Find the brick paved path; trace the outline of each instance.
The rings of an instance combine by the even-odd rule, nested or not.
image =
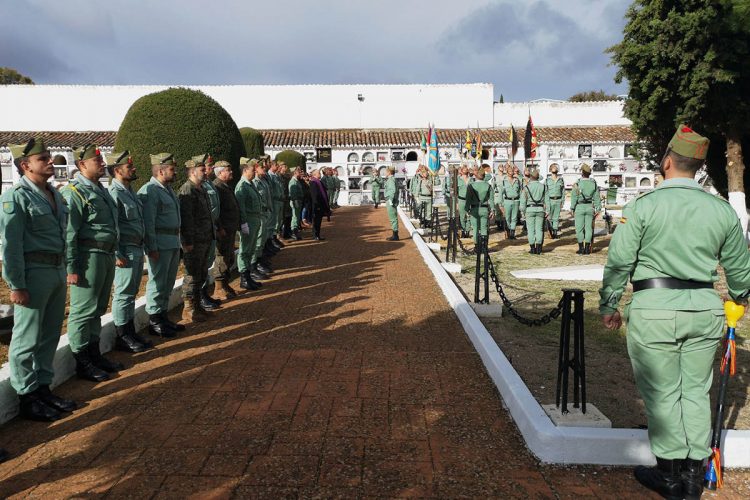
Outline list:
[[[260,293],[246,294],[226,305],[212,321],[190,329],[187,335],[158,345],[158,349],[135,356],[114,354],[129,367],[113,380],[98,385],[73,379],[58,389],[61,394],[85,403],[87,407],[52,425],[16,420],[0,428],[0,443],[16,456],[0,467],[0,496],[143,498],[230,497],[240,498],[389,497],[393,496],[539,498],[592,496],[644,497],[628,469],[542,467],[529,455],[480,361],[411,241],[385,242],[387,224],[384,209],[341,208],[323,230],[326,242],[303,241],[288,246],[274,260],[278,271]]]

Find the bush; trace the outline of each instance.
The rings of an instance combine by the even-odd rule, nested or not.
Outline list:
[[[304,155],[298,152],[291,150],[286,150],[277,154],[275,158],[276,162],[283,162],[292,172],[297,166],[302,167],[303,170],[306,171],[306,159]]]
[[[210,153],[215,161],[226,160],[233,166],[235,180],[239,179],[239,159],[244,151],[241,135],[232,117],[215,100],[201,92],[184,88],[171,88],[166,90],[144,96],[135,101],[128,111],[116,136],[114,151],[129,150],[136,166],[139,178],[135,185],[136,189],[149,180],[151,176],[150,154],[165,152],[173,153],[177,163],[175,189],[186,181],[184,163],[192,157],[204,153]]]
[[[255,129],[248,127],[244,127],[239,129],[245,148],[245,157],[252,159],[257,159],[264,155],[264,141],[262,133]]]

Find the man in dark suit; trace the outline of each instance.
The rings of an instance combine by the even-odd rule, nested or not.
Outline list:
[[[320,170],[316,169],[311,174],[310,185],[311,203],[313,223],[313,233],[314,239],[319,241],[325,239],[320,236],[321,225],[323,216],[330,216],[331,212],[327,195],[326,187],[322,183]]]

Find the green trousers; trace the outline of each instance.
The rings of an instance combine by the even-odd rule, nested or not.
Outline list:
[[[240,233],[240,248],[238,254],[238,269],[241,273],[249,270],[250,266],[257,261],[257,244],[262,224],[260,215],[249,217],[251,218],[247,221],[249,229],[249,234]]]
[[[217,252],[212,273],[214,279],[219,281],[228,280],[229,278],[229,272],[235,262],[235,255],[234,248],[236,233],[232,232],[217,240],[216,241],[216,252]]]
[[[79,275],[78,284],[70,286],[70,306],[68,320],[68,336],[71,349],[75,354],[85,350],[90,343],[99,342],[101,327],[101,316],[106,313],[109,303],[115,271],[115,259],[114,254],[86,251],[82,251],[79,256],[80,267],[83,271]]]
[[[390,222],[392,231],[398,232],[398,221],[397,204],[391,204],[391,200],[387,200],[386,205],[388,217]]]
[[[648,421],[648,431],[651,449],[655,456],[666,459],[679,459],[688,458],[700,460],[710,456],[711,414],[709,392],[712,382],[712,366],[717,347],[721,338],[724,322],[723,310],[707,311],[678,311],[658,309],[633,309],[628,312],[627,344],[637,386],[645,404]]]
[[[508,227],[509,230],[515,230],[518,224],[520,202],[516,200],[517,201],[504,201],[503,206]]]
[[[589,243],[592,241],[593,231],[593,207],[589,205],[577,205],[575,211],[575,228],[577,241],[580,243]]]
[[[543,209],[537,208],[528,208],[525,213],[525,217],[527,225],[528,240],[530,245],[539,244],[543,244],[545,219]]]
[[[207,241],[198,241],[194,242],[192,250],[183,254],[183,261],[185,269],[185,273],[182,290],[182,295],[184,299],[200,298],[200,290],[205,282],[208,274],[208,261],[212,240]]]
[[[379,187],[375,188],[372,188],[371,191],[373,203],[379,204],[380,202],[380,193],[381,191]]]
[[[275,215],[274,224],[274,229],[271,234],[279,233],[282,229],[284,216],[284,204],[283,200],[279,201],[274,201],[275,210],[274,215]]]
[[[488,221],[489,209],[478,207],[471,210],[471,225],[474,244],[477,244],[479,235],[484,236],[488,236]]]
[[[260,217],[258,235],[256,239],[256,243],[255,254],[256,259],[262,257],[263,249],[268,238],[269,234],[268,232],[269,218],[268,214],[262,214]]]
[[[112,313],[115,326],[122,326],[134,319],[135,309],[135,299],[139,289],[143,275],[144,258],[143,247],[129,245],[125,247],[124,254],[127,260],[125,267],[116,267],[114,277],[114,291],[112,301]]]
[[[327,192],[329,203],[331,205],[335,204],[334,203],[335,197],[335,189],[328,189]]]
[[[53,379],[53,362],[63,324],[67,286],[65,267],[44,266],[26,269],[25,277],[31,302],[26,306],[14,305],[13,329],[9,349],[10,384],[19,395],[34,392],[40,385],[50,385]]]
[[[551,200],[549,205],[548,210],[549,219],[554,230],[559,230],[559,221],[562,205],[563,204],[562,200]]]
[[[291,226],[292,231],[298,230],[300,226],[301,217],[301,213],[303,202],[302,200],[290,200],[289,202],[291,209],[292,213],[292,217]]]
[[[338,200],[340,192],[340,189],[335,189],[334,192],[333,201],[334,205],[338,205]]]
[[[465,204],[466,204],[465,200],[461,200],[460,197],[458,203],[458,207],[459,221],[461,230],[466,231],[472,230],[471,229],[470,214],[467,213],[465,209]]]
[[[175,282],[180,259],[180,249],[164,249],[159,251],[159,257],[157,260],[149,259],[148,274],[148,280],[146,290],[146,310],[149,315],[167,313],[169,309],[169,301]]]

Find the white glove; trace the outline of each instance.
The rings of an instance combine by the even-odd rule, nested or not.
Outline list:
[[[250,232],[248,223],[242,223],[241,226],[241,230],[242,234],[249,235]]]

